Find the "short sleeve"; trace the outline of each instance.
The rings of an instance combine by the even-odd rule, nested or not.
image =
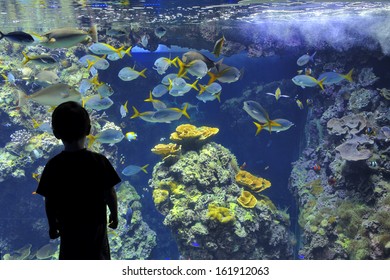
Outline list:
[[[104,169],[102,174],[104,174],[104,188],[107,189],[114,187],[114,186],[120,182],[121,182],[121,180],[114,168],[107,158],[103,156],[103,169]]]
[[[46,165],[42,173],[41,177],[39,181],[38,187],[36,191],[36,193],[41,195],[45,197],[47,197],[50,195],[50,191],[49,191],[53,186],[54,180],[52,180],[54,174],[52,174],[52,166],[50,162],[50,160]]]

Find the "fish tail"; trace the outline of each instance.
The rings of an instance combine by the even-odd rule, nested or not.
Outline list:
[[[147,164],[143,166],[142,165],[141,169],[144,173],[148,174],[147,170],[145,169],[150,165],[148,164]]]
[[[221,102],[220,98],[221,92],[222,91],[219,92],[214,95],[217,99],[219,103]]]
[[[198,84],[198,80],[196,80],[193,84],[189,85],[192,86],[190,87],[196,90],[197,91],[199,91],[197,87],[196,86],[197,82]]]
[[[19,108],[19,109],[24,105],[26,104],[27,95],[22,91],[20,90],[18,90],[18,104],[17,108]]]
[[[180,57],[176,57],[172,60],[171,61],[169,57],[170,64],[173,64],[177,69],[178,65],[176,63],[176,62],[179,58]]]
[[[29,58],[25,52],[22,52],[22,53],[24,57],[24,59],[22,63],[24,65],[30,61],[31,60],[30,57]]]
[[[216,79],[217,81],[218,76],[215,74],[211,72],[207,72],[207,73],[210,77],[210,79],[208,83],[206,84],[208,85],[212,84]]]
[[[310,56],[310,59],[313,63],[314,61],[314,56],[316,55],[316,51]]]
[[[150,90],[149,98],[148,98],[143,101],[148,102],[154,102],[157,100],[153,99],[153,97],[152,93]]]
[[[319,81],[317,81],[317,84],[322,88],[320,89],[324,90],[323,83],[325,81],[326,77],[324,78]]]
[[[350,82],[354,81],[352,79],[352,74],[354,70],[354,68],[352,68],[347,74],[343,76],[344,78]]]
[[[93,61],[87,60],[87,64],[88,64],[87,69],[89,72],[91,68],[96,62],[97,61]]]
[[[92,39],[93,42],[96,43],[98,42],[97,24],[93,24],[95,25],[92,25],[88,33],[91,35]]]
[[[128,102],[127,100],[123,106],[124,108],[126,113],[128,113],[128,107],[127,109]]]
[[[125,49],[125,54],[126,54],[131,57],[132,56],[130,50],[131,52],[132,46],[130,46],[126,51]]]
[[[183,63],[180,59],[181,58],[177,58],[179,68],[179,72],[178,72],[177,76],[180,77],[184,76],[186,74],[187,70],[186,64]]]
[[[115,52],[118,54],[119,58],[123,58],[123,56],[121,52],[124,48],[124,46],[121,47],[117,49],[115,49]]]
[[[96,139],[96,137],[91,134],[90,134],[85,137],[87,137],[89,141],[88,144],[88,148],[90,148],[92,146]]]
[[[190,117],[187,112],[188,104],[188,102],[181,111],[182,114],[189,119],[190,119]]]
[[[141,76],[145,78],[146,78],[146,75],[144,74],[147,69],[147,68],[143,69],[142,71],[138,72],[139,74],[139,76]]]
[[[260,133],[263,128],[263,125],[259,124],[261,123],[253,122],[255,125],[257,129],[255,135],[256,136]]]
[[[4,38],[4,34],[0,31],[0,40]]]
[[[4,74],[2,73],[1,75],[7,83],[8,80],[8,77]]]
[[[207,86],[199,84],[200,90],[199,91],[199,95],[200,95],[206,90]]]
[[[41,125],[38,121],[33,118],[32,117],[33,127],[35,129],[36,129]]]
[[[133,119],[141,116],[141,115],[137,109],[133,106],[132,106],[134,113],[130,118],[131,119]]]

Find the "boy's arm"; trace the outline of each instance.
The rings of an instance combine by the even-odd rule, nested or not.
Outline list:
[[[113,187],[108,190],[105,191],[105,198],[108,208],[109,206],[110,213],[109,218],[109,222],[108,226],[113,229],[116,229],[118,225],[118,217],[117,202],[117,198],[116,193],[114,187]]]
[[[45,208],[49,226],[49,235],[51,239],[55,239],[59,237],[60,236],[57,224],[57,220],[56,218],[54,205],[52,200],[51,199],[46,197],[45,200]]]

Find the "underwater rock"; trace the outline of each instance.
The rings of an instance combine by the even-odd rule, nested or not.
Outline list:
[[[237,199],[241,196],[243,189],[236,182],[235,177],[239,170],[236,159],[229,150],[218,144],[212,142],[205,144],[196,150],[184,151],[178,161],[169,166],[160,161],[155,165],[149,185],[156,191],[168,193],[168,197],[155,203],[157,210],[165,216],[163,224],[170,228],[176,240],[181,254],[184,258],[197,259],[288,259],[292,257],[292,250],[290,234],[288,227],[289,223],[268,198],[258,194],[252,194],[246,202],[250,209],[237,204]]]
[[[347,141],[342,144],[336,147],[336,150],[339,151],[342,158],[349,161],[354,161],[365,160],[371,157],[372,153],[370,150],[366,149],[359,149],[359,143],[357,142],[351,141]]]
[[[348,109],[355,113],[365,110],[371,111],[371,108],[375,100],[374,99],[377,95],[376,91],[361,88],[351,93],[351,94],[348,105]]]
[[[365,87],[369,86],[373,84],[378,80],[379,80],[379,77],[376,76],[373,71],[373,68],[362,68],[360,72],[358,78],[358,82],[361,86]]]
[[[156,245],[156,233],[150,229],[149,225],[143,221],[142,214],[142,205],[140,201],[140,197],[134,187],[127,181],[125,181],[119,186],[117,191],[118,203],[118,215],[121,216],[120,223],[117,229],[108,231],[112,259],[120,259],[143,260],[148,259],[150,256],[152,251]],[[128,212],[130,208],[132,212]],[[130,217],[128,213],[131,213]]]

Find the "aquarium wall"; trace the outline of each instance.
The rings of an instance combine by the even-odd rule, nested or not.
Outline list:
[[[390,115],[389,111],[390,89],[390,5],[383,1],[226,1],[60,1],[1,1],[0,69],[2,76],[0,84],[0,254],[2,259],[58,259],[59,239],[50,241],[43,197],[35,193],[43,170],[48,160],[63,150],[63,144],[52,134],[51,123],[53,108],[70,97],[84,106],[90,115],[92,127],[87,149],[106,155],[123,181],[115,187],[118,198],[119,224],[117,230],[107,229],[112,259],[259,259],[282,260],[388,259],[390,252],[390,194],[389,175]]]

